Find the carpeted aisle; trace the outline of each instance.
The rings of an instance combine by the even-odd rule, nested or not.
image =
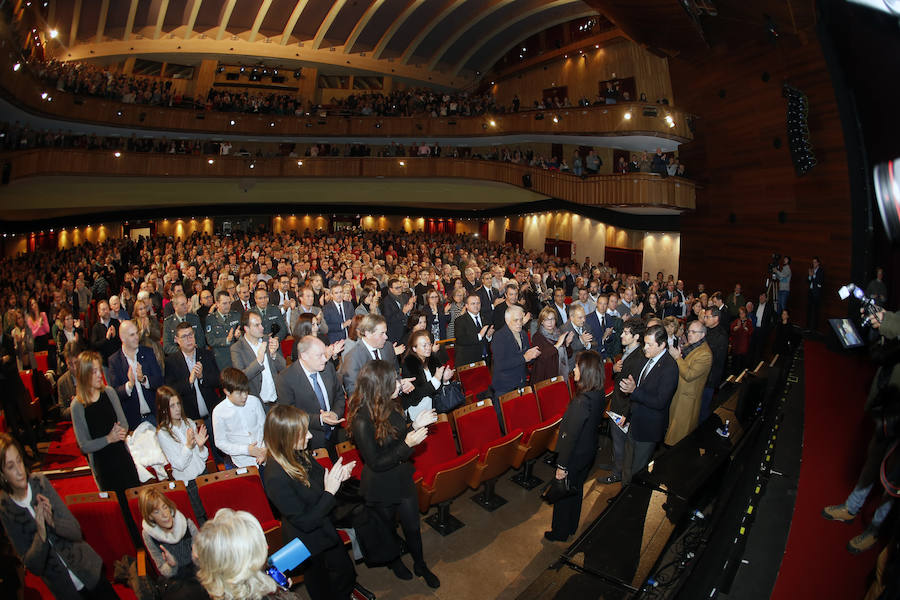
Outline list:
[[[772,597],[776,600],[792,600],[806,598],[852,600],[865,595],[866,578],[874,566],[878,549],[854,557],[845,548],[848,541],[864,529],[863,519],[858,517],[851,525],[824,520],[820,513],[825,505],[843,503],[855,483],[872,427],[862,411],[874,370],[864,356],[852,356],[830,352],[823,343],[805,341],[805,409],[802,462],[796,504],[785,554]],[[871,510],[863,510],[866,523],[871,516]]]

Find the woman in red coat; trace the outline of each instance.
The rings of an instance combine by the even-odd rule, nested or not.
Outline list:
[[[747,366],[750,340],[754,327],[747,315],[747,311],[745,307],[740,307],[738,318],[733,321],[730,327],[731,332],[730,343],[731,341],[733,364],[733,373],[738,374]]]

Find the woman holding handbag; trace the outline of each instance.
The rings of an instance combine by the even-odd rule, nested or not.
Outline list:
[[[567,485],[569,493],[554,503],[551,530],[544,533],[544,537],[551,541],[565,541],[577,531],[582,503],[582,491],[585,480],[594,462],[599,435],[598,431],[604,412],[604,370],[602,357],[595,351],[584,351],[577,355],[574,373],[577,394],[568,407],[560,424],[557,448],[558,455],[555,485]]]
[[[406,378],[415,378],[412,382],[414,389],[406,396],[406,400],[409,405],[407,411],[410,418],[414,420],[419,413],[438,407],[435,401],[443,386],[449,382],[455,371],[451,368],[444,365],[434,353],[434,345],[428,330],[419,330],[412,333],[408,341],[406,353],[402,359],[401,368],[401,377]]]

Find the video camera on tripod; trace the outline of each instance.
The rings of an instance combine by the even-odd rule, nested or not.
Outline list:
[[[874,299],[866,295],[863,289],[853,283],[849,283],[838,290],[839,297],[843,300],[847,300],[851,295],[862,304],[861,312],[863,313],[864,317],[861,324],[864,328],[871,325],[869,317],[876,316],[878,312],[884,310]]]

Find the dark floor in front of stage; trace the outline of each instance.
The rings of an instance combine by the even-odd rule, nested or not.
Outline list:
[[[410,581],[401,581],[387,568],[368,568],[363,564],[357,565],[358,581],[376,595],[379,600],[485,598],[514,599],[575,540],[575,535],[566,543],[553,543],[544,539],[543,532],[549,529],[552,507],[540,500],[542,485],[528,491],[511,482],[509,478],[516,472],[511,470],[498,480],[495,491],[509,502],[492,513],[484,510],[469,499],[476,493],[469,489],[452,503],[451,513],[466,525],[445,538],[438,533],[422,520],[421,524],[426,562],[441,581],[441,588],[432,591],[419,576]],[[618,493],[621,484],[605,485],[596,483],[596,478],[606,477],[611,459],[610,439],[603,437],[593,473],[585,485],[585,496],[578,534],[608,506],[608,500]],[[553,474],[553,468],[538,460],[533,473],[547,482]],[[406,555],[403,562],[411,569],[412,560]],[[301,587],[297,590],[306,599],[305,590]],[[436,510],[433,506],[428,515]]]

